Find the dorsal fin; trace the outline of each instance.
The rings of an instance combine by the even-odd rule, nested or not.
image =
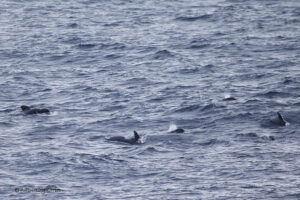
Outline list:
[[[134,135],[135,141],[139,141],[138,140],[140,137],[136,131],[134,131]]]
[[[283,118],[281,114],[278,112],[277,111],[278,118],[281,124],[285,125],[286,123]]]

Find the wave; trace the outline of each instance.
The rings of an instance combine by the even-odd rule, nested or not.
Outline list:
[[[268,98],[283,97],[287,97],[294,96],[294,95],[289,93],[277,91],[267,91],[269,92],[261,93],[257,94],[256,96],[264,97]]]
[[[109,54],[104,57],[111,60],[116,59],[123,57],[121,56],[123,55],[118,54]]]
[[[200,39],[194,40],[192,41],[188,47],[190,49],[201,49],[206,48],[212,45],[205,39],[201,38]]]
[[[201,109],[203,111],[210,110],[216,107],[217,106],[213,103],[212,103],[210,104],[209,104],[205,106]]]
[[[104,43],[100,45],[101,50],[102,49],[111,50],[122,50],[126,48],[126,45],[125,44],[116,42],[117,43]]]
[[[74,36],[68,37],[67,35],[67,38],[61,38],[62,42],[68,44],[77,44],[82,42],[82,39],[80,37]]]
[[[201,106],[197,104],[193,105],[192,105],[178,109],[173,112],[177,113],[180,112],[178,113],[187,112],[191,112],[199,109]]]
[[[55,61],[63,59],[67,57],[67,55],[51,55],[53,56],[49,56],[47,59],[50,61]]]
[[[210,44],[193,44],[188,47],[191,49],[202,49],[206,48],[210,46]]]
[[[117,158],[114,157],[116,156],[112,154],[106,155],[96,155],[84,153],[77,153],[73,156],[78,157],[79,161],[85,163],[101,162],[111,163],[112,162],[124,162],[125,160]]]
[[[199,20],[206,20],[211,19],[213,15],[209,14],[203,14],[205,15],[195,16],[182,16],[175,18],[175,20],[184,21],[193,22]]]
[[[153,98],[146,101],[150,102],[154,102],[152,103],[159,102],[163,101],[169,98],[165,97],[155,97],[157,98]]]
[[[276,139],[275,138],[274,136],[267,136],[263,135],[265,136],[260,136],[256,133],[250,132],[251,133],[241,134],[237,134],[236,137],[239,137],[247,139],[245,140],[252,138],[260,139],[264,140],[268,140],[272,141]]]
[[[8,113],[14,111],[13,109],[3,109],[5,110],[0,110],[0,113]]]
[[[194,143],[202,146],[212,146],[221,144],[228,145],[231,143],[229,141],[214,139],[210,139],[210,140],[202,142],[199,143],[199,142]]]
[[[13,123],[5,122],[0,122],[0,126],[8,127],[12,127],[15,125]]]
[[[144,148],[146,149],[140,150],[142,151],[137,154],[142,155],[151,155],[155,153],[163,153],[170,152],[159,147],[155,147],[151,146],[149,147]]]
[[[96,45],[97,44],[87,43],[85,44],[81,44],[77,45],[78,48],[83,50],[90,49],[94,48]]]
[[[121,26],[119,25],[123,22],[120,21],[116,21],[118,22],[111,22],[104,24],[104,26],[109,27],[114,27]]]
[[[211,104],[208,104],[204,106],[202,106],[199,104],[190,105],[182,108],[177,109],[173,112],[175,113],[192,112],[198,110],[203,111],[207,111],[211,110],[215,108],[224,108],[227,106],[219,105],[217,107],[217,105],[213,103],[209,103]]]
[[[180,68],[179,73],[184,74],[192,74],[196,73],[200,71],[200,68],[198,67],[194,67],[192,68],[187,68],[181,69]]]
[[[76,23],[71,23],[67,25],[69,28],[77,28],[79,25]]]
[[[113,111],[117,111],[122,110],[126,108],[126,106],[118,105],[120,106],[108,106],[101,109],[98,111],[108,111],[106,112]]]
[[[150,81],[146,78],[142,77],[140,78],[134,77],[136,78],[132,78],[125,81],[125,84],[137,84],[146,83],[150,83]]]
[[[172,53],[170,51],[166,50],[162,50],[157,52],[156,52],[153,57],[153,58],[158,60],[165,59],[171,57],[173,57]]]
[[[0,50],[0,58],[12,59],[15,58],[23,58],[28,57],[28,54],[21,52],[17,50]]]

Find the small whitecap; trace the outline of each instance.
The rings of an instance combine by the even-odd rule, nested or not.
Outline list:
[[[289,126],[291,124],[289,122],[285,121],[286,122],[285,126]]]
[[[144,144],[145,143],[147,138],[146,135],[144,135],[140,137],[138,143],[140,144]]]
[[[54,116],[58,115],[58,112],[56,111],[51,112],[51,109],[50,111],[50,115]]]
[[[224,98],[227,99],[231,97],[232,96],[228,93],[226,93],[225,95],[224,93]]]

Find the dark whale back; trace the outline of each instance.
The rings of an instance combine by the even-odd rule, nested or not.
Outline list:
[[[35,109],[37,108],[32,109],[28,106],[22,105],[21,108],[24,113],[28,115],[33,114],[41,114],[46,113],[44,114],[48,114],[51,112],[47,109]]]
[[[110,141],[115,141],[122,142],[130,144],[137,144],[140,137],[136,131],[134,131],[134,137],[129,139],[126,138],[122,136],[117,136],[109,138]]]
[[[44,114],[48,114],[51,112],[47,109],[29,109],[31,110],[24,112],[27,114],[41,114],[46,113]]]
[[[170,132],[171,133],[184,133],[184,129],[180,128],[177,128],[177,129]]]
[[[237,99],[233,97],[226,97],[228,98],[224,98],[223,101],[233,101]]]

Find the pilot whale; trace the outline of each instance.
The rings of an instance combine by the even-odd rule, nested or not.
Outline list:
[[[21,108],[25,115],[26,113],[27,115],[34,114],[41,114],[46,113],[44,114],[49,114],[50,112],[49,110],[44,108],[45,109],[40,109],[34,108],[32,109],[28,106],[22,105]]]
[[[288,125],[288,121],[287,123],[279,112],[277,112],[277,118],[276,118],[270,121],[273,123],[273,124],[281,126],[285,126]]]
[[[126,138],[122,136],[117,136],[109,138],[108,140],[112,141],[125,142],[123,143],[133,144],[137,144],[139,140],[140,137],[136,131],[134,131],[134,137],[129,139]]]
[[[178,128],[172,131],[169,131],[169,133],[184,133],[184,129],[180,128]]]
[[[225,101],[231,101],[238,100],[236,98],[232,97],[226,97],[222,100]]]
[[[170,124],[169,128],[167,132],[170,133],[184,133],[184,129],[180,128],[178,128],[176,124]]]
[[[233,97],[229,94],[225,94],[225,97],[224,95],[223,101],[233,101],[238,100],[234,97]]]

